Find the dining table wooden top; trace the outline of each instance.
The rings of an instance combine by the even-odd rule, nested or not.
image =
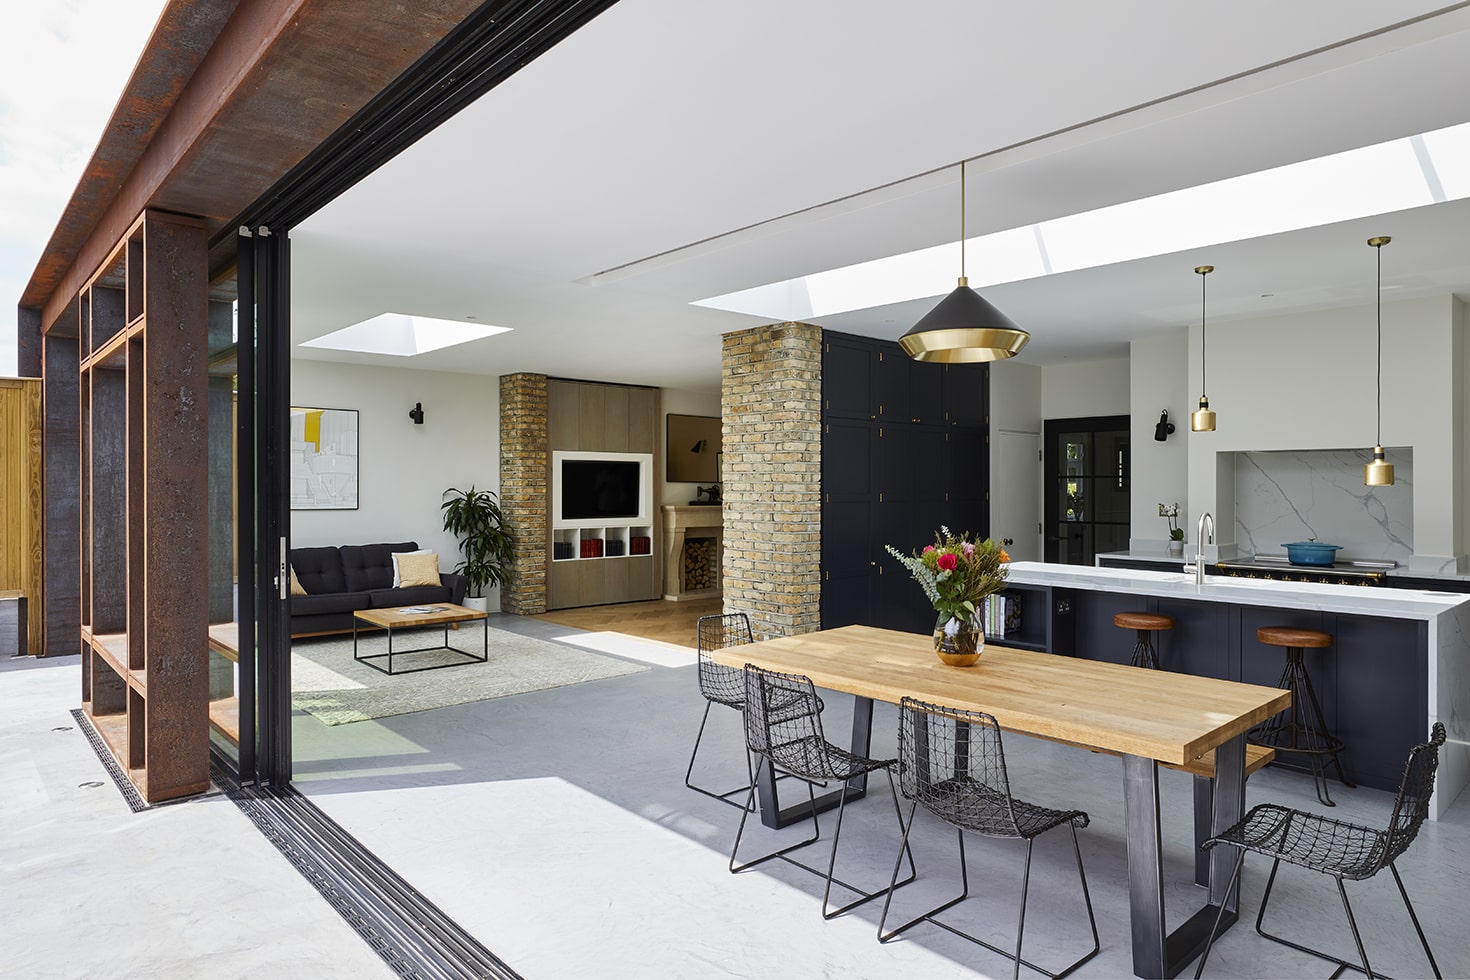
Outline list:
[[[1290,693],[1282,689],[1017,649],[987,640],[978,664],[956,668],[939,662],[930,636],[863,626],[848,626],[711,651],[710,656],[718,663],[739,668],[747,664],[809,677],[818,687],[897,704],[905,696],[955,708],[992,714],[1002,729],[1172,764],[1186,764],[1280,712],[1290,704]]]

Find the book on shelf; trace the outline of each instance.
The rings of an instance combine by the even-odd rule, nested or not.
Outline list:
[[[985,607],[985,632],[988,637],[1000,638],[1020,631],[1020,603],[1016,597],[1000,593],[996,593],[987,597]]]

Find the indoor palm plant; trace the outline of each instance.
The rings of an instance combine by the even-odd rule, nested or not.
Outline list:
[[[448,499],[441,504],[444,529],[457,537],[463,558],[454,570],[466,576],[468,601],[478,599],[478,607],[484,607],[484,589],[506,581],[513,561],[513,534],[506,525],[505,518],[493,491],[478,491],[473,485],[467,490],[451,488],[443,492]]]
[[[905,555],[889,544],[886,550],[902,563],[919,583],[938,614],[934,635],[936,653],[947,663],[963,666],[975,662],[983,645],[984,605],[988,597],[1004,588],[1009,557],[999,544],[988,538],[978,542],[971,541],[967,534],[955,535],[942,526],[934,542],[913,555]]]

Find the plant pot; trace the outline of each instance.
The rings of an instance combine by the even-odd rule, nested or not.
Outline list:
[[[977,618],[953,618],[944,613],[939,613],[934,632],[934,645],[936,654],[942,662],[950,666],[963,667],[972,665],[980,659],[984,644],[983,623]]]
[[[1182,557],[1184,550],[1184,541],[1182,540],[1169,540],[1167,552],[1170,557]]]
[[[463,600],[466,607],[479,612],[488,612],[488,601],[487,597],[467,597]]]

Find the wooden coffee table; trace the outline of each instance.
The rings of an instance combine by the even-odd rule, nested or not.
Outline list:
[[[467,663],[483,663],[488,661],[488,613],[449,603],[436,603],[419,606],[389,607],[354,611],[353,632],[354,659],[387,674],[400,674],[458,666]],[[450,625],[476,620],[483,621],[484,647],[481,656],[450,646],[448,639]],[[417,628],[427,626],[443,626],[443,643],[439,645],[394,650],[394,629]],[[360,655],[358,649],[358,621],[387,631],[387,653]],[[439,650],[446,650],[465,659],[395,670],[393,657]],[[386,669],[373,661],[386,658],[388,663]],[[430,610],[421,612],[411,612],[406,610]]]

